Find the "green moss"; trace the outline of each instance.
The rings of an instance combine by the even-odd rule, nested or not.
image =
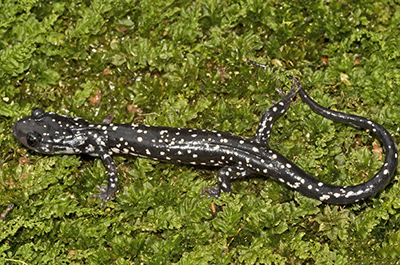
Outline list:
[[[248,137],[254,134],[259,118],[278,96],[274,88],[289,89],[290,82],[267,71],[259,71],[244,62],[249,59],[287,70],[298,77],[309,94],[323,106],[373,119],[385,126],[399,143],[400,98],[399,45],[400,8],[394,1],[343,1],[240,1],[83,1],[6,1],[0,5],[0,154],[0,212],[13,202],[15,207],[0,224],[0,264],[22,263],[35,264],[284,264],[395,264],[399,258],[400,191],[397,173],[387,188],[370,200],[347,206],[326,205],[308,198],[271,179],[259,178],[246,179],[233,183],[233,194],[225,194],[219,201],[198,197],[202,189],[216,183],[216,171],[171,163],[160,163],[145,159],[115,156],[120,176],[120,187],[116,197],[102,209],[97,208],[99,201],[88,198],[98,184],[105,183],[107,178],[102,161],[84,156],[44,156],[26,150],[12,136],[12,124],[35,107],[81,117],[97,123],[113,112],[116,122],[137,122],[146,124],[223,130]],[[271,146],[319,179],[339,185],[351,185],[364,182],[383,164],[379,154],[372,154],[374,139],[368,132],[329,121],[311,112],[305,104],[296,99],[289,112],[274,125]]]

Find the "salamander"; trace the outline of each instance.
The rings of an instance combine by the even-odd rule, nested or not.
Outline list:
[[[327,203],[340,204],[349,204],[370,197],[385,187],[396,169],[398,153],[394,140],[387,130],[381,125],[367,118],[331,110],[323,107],[310,98],[298,81],[294,77],[289,77],[292,81],[292,89],[286,94],[276,89],[282,99],[264,112],[258,126],[255,136],[249,139],[226,132],[211,130],[166,127],[141,124],[118,124],[112,123],[111,118],[107,118],[100,124],[92,124],[81,118],[61,115],[38,108],[33,109],[30,116],[23,118],[15,123],[13,129],[14,136],[24,145],[31,150],[45,154],[87,154],[100,157],[108,170],[108,184],[103,187],[97,186],[101,193],[91,195],[90,198],[100,198],[102,206],[114,196],[117,189],[118,175],[117,168],[111,157],[115,154],[125,154],[150,158],[156,160],[206,166],[212,166],[219,167],[217,174],[218,185],[202,190],[208,196],[218,198],[222,192],[231,192],[231,181],[253,175],[263,175],[272,177],[307,196]],[[298,92],[302,99],[315,112],[331,120],[349,124],[369,130],[381,140],[386,153],[384,162],[381,168],[370,180],[355,186],[336,186],[320,181],[309,174],[275,150],[269,147],[269,140],[273,123],[276,119],[288,110],[291,102]]]

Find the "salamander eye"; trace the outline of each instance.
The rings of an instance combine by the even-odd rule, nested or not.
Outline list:
[[[39,108],[36,108],[32,110],[31,113],[31,117],[35,119],[39,119],[43,118],[44,114],[44,110]]]
[[[26,137],[26,141],[29,146],[34,147],[38,146],[42,138],[40,134],[36,132],[30,132],[32,133],[28,133]]]

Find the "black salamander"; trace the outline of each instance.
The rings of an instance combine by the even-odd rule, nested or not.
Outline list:
[[[338,204],[348,204],[370,197],[382,189],[389,181],[397,166],[397,152],[394,140],[385,128],[379,124],[366,118],[334,111],[325,108],[319,105],[310,98],[295,78],[289,77],[294,82],[291,91],[286,95],[277,89],[281,97],[280,101],[266,111],[261,118],[256,134],[253,138],[248,139],[225,132],[196,129],[176,128],[153,126],[138,124],[112,124],[110,118],[106,118],[102,124],[90,124],[85,119],[59,115],[39,108],[33,109],[31,115],[16,122],[13,129],[14,136],[24,145],[30,149],[40,153],[49,154],[78,154],[82,153],[100,157],[103,161],[108,170],[108,184],[104,187],[96,187],[100,192],[89,197],[102,199],[101,206],[114,196],[117,188],[118,175],[117,168],[112,159],[113,154],[127,154],[159,160],[199,165],[220,167],[217,174],[218,185],[203,190],[208,196],[218,198],[221,192],[230,192],[232,180],[256,174],[270,176],[274,178],[307,196],[324,202]],[[380,170],[367,182],[354,186],[336,186],[320,181],[304,171],[275,150],[268,147],[268,143],[272,126],[275,119],[288,110],[291,101],[297,93],[317,113],[329,119],[354,125],[371,131],[381,139],[386,152],[384,164]]]

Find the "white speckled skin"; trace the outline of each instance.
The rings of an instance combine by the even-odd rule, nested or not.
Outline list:
[[[117,169],[112,159],[113,154],[127,154],[146,157],[158,160],[201,165],[221,167],[218,172],[218,186],[203,190],[210,196],[218,198],[221,192],[231,192],[231,180],[257,174],[270,176],[309,197],[330,203],[345,204],[352,203],[370,196],[382,189],[390,179],[397,166],[397,152],[395,143],[389,133],[379,124],[365,118],[333,111],[324,108],[313,101],[294,78],[288,77],[293,79],[293,89],[286,95],[279,91],[282,99],[263,114],[255,138],[247,139],[224,132],[194,129],[161,127],[136,124],[113,124],[107,118],[103,124],[90,124],[82,119],[45,112],[41,109],[33,109],[31,116],[26,117],[15,123],[13,131],[16,138],[27,147],[35,151],[46,154],[75,154],[84,153],[95,156],[99,156],[104,162],[108,170],[109,177],[107,187],[98,187],[101,193],[90,196],[102,199],[101,206],[114,196],[118,182]],[[269,136],[274,120],[285,112],[289,107],[291,101],[299,91],[302,98],[315,112],[335,121],[347,123],[370,130],[380,138],[386,150],[385,162],[377,174],[365,183],[355,186],[336,186],[321,182],[301,169],[276,151],[268,147]]]

